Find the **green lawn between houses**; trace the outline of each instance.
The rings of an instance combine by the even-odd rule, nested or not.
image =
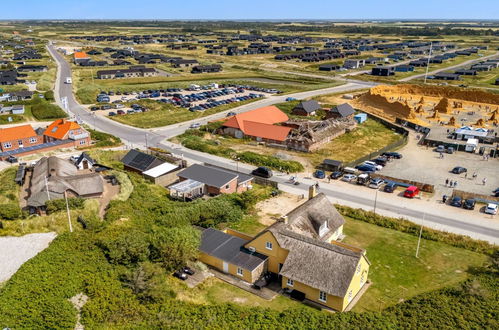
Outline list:
[[[345,243],[366,249],[368,258],[371,263],[369,279],[373,283],[355,307],[353,311],[376,311],[401,302],[419,294],[455,284],[462,281],[468,277],[467,272],[468,268],[482,265],[487,258],[485,255],[458,248],[442,243],[421,239],[419,259],[415,257],[418,237],[390,229],[347,218],[347,222],[344,226]]]

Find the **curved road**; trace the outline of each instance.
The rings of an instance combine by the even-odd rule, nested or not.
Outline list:
[[[249,173],[253,167],[245,164],[237,164],[230,160],[184,148],[165,140],[171,137],[176,136],[186,130],[192,122],[204,123],[219,118],[223,118],[228,111],[205,117],[201,119],[149,130],[141,129],[121,124],[102,116],[95,116],[77,102],[74,97],[71,84],[64,84],[65,77],[71,77],[71,68],[63,56],[56,51],[52,44],[48,44],[48,50],[56,61],[59,67],[55,91],[55,95],[60,104],[60,98],[67,98],[67,111],[92,127],[98,130],[110,133],[134,145],[142,145],[156,146],[170,151],[194,162],[206,163],[234,170],[238,168],[241,172]],[[470,219],[469,215],[449,217],[445,209],[440,209],[429,202],[423,201],[410,201],[396,197],[379,194],[376,209],[379,213],[391,216],[404,217],[420,224],[424,216],[424,225],[433,228],[466,235],[498,244],[499,240],[499,225],[497,221],[485,219]],[[342,185],[335,183],[328,184],[322,183],[320,189],[333,201],[347,205],[372,210],[374,201],[371,191],[363,190],[353,185]],[[230,110],[238,113],[284,101],[288,97],[304,98],[326,94],[344,92],[368,88],[377,83],[353,81],[341,86],[280,96],[274,96]],[[300,179],[301,185],[294,186],[287,183],[288,178],[281,173],[277,173],[271,180],[278,182],[281,190],[298,194],[308,195],[308,186],[316,182],[306,178]]]

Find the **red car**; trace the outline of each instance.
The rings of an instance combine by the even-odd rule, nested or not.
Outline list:
[[[411,198],[413,198],[419,195],[420,191],[418,187],[414,186],[410,186],[405,190],[404,195],[404,197]]]
[[[117,113],[119,115],[123,115],[126,113],[122,110],[118,110]]]

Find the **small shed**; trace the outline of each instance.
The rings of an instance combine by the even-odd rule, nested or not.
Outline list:
[[[324,159],[324,160],[321,167],[325,170],[328,171],[336,171],[342,168],[343,167],[343,163],[341,161],[329,159]]]
[[[309,100],[307,101],[303,101],[293,108],[292,112],[296,115],[307,116],[311,115],[312,116],[316,115],[316,111],[321,109],[321,107],[317,101],[313,100]]]
[[[365,113],[359,113],[354,116],[354,120],[357,121],[358,124],[360,124],[366,121],[367,119],[367,114]]]

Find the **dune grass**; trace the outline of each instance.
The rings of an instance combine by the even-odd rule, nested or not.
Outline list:
[[[450,246],[444,243],[426,240],[421,241],[419,259],[415,255],[418,237],[412,235],[347,218],[347,222],[343,228],[346,235],[344,242],[367,250],[367,256],[371,263],[369,278],[373,283],[355,307],[353,311],[379,310],[408,299],[419,294],[454,285],[468,277],[467,268],[481,265],[488,259],[485,255],[467,250]]]

